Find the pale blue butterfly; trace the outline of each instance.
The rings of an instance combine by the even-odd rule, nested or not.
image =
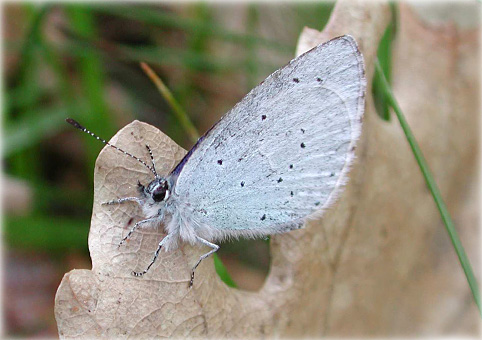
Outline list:
[[[192,269],[190,287],[193,283],[194,272],[201,261],[219,249],[216,241],[233,237],[263,237],[301,228],[308,218],[320,215],[333,201],[347,179],[347,174],[354,157],[355,144],[361,132],[366,83],[363,58],[354,39],[346,35],[331,40],[312,49],[272,74],[247,95],[202,137],[165,178],[157,174],[151,150],[147,147],[151,156],[152,165],[96,136],[72,119],[66,119],[69,123],[140,162],[152,172],[155,178],[146,186],[139,183],[139,197],[127,197],[104,203],[117,204],[130,201],[139,203],[146,219],[137,222],[119,244],[123,244],[139,226],[148,223],[158,224],[168,221],[164,227],[167,234],[160,242],[152,260],[143,272],[132,272],[136,276],[144,276],[155,262],[162,248],[166,251],[177,249],[179,241],[208,246],[212,249],[200,257]]]

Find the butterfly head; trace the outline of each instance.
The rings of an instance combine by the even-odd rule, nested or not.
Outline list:
[[[157,203],[165,201],[169,198],[170,194],[170,188],[168,182],[165,178],[160,177],[156,177],[155,179],[148,184],[145,188],[141,185],[141,189],[146,196],[152,198],[153,201]]]

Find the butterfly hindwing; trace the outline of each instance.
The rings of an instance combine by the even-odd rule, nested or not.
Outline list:
[[[348,168],[354,156],[354,146],[361,130],[361,120],[364,108],[364,93],[366,84],[362,58],[354,40],[347,35],[318,46],[290,62],[287,66],[275,72],[248,94],[209,131],[176,169],[173,176],[175,181],[173,199],[179,199],[178,209],[185,214],[192,214],[193,220],[221,231],[225,234],[264,235],[288,231],[299,227],[305,218],[327,206],[333,199],[333,193],[344,182]]]

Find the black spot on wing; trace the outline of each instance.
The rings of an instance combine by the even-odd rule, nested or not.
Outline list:
[[[297,78],[293,78],[293,80],[295,83],[299,83],[299,79]]]
[[[266,214],[262,214],[264,215],[259,219],[262,221],[264,221],[266,218]]]
[[[306,146],[304,142],[303,142],[300,144],[301,148],[305,148]]]
[[[263,121],[264,120],[265,120],[267,116],[263,114],[261,117]]]
[[[224,162],[220,159],[221,160],[217,160],[217,163],[220,165],[224,164],[222,163]]]

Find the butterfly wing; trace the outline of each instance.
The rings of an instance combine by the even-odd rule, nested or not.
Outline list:
[[[255,236],[284,232],[300,226],[306,217],[328,206],[333,199],[335,190],[343,184],[350,164],[354,157],[354,146],[360,134],[364,107],[365,81],[363,59],[353,38],[349,36],[343,36],[318,46],[295,59],[281,69],[275,72],[255,88],[202,137],[171,174],[174,185],[173,197],[179,209],[190,216],[200,225],[206,225],[217,231],[218,236]]]

